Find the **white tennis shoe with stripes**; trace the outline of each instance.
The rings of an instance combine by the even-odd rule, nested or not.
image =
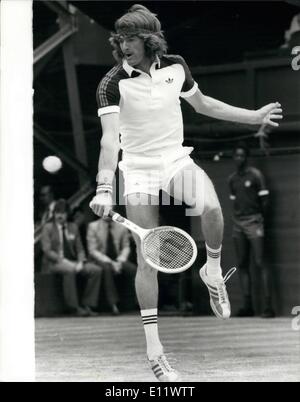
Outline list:
[[[219,279],[208,275],[207,270],[206,264],[200,269],[199,273],[202,280],[208,288],[210,299],[210,305],[214,313],[217,317],[222,319],[226,319],[230,318],[231,314],[231,308],[229,299],[225,284],[234,273],[236,271],[236,267],[229,270],[224,278]]]
[[[158,381],[163,382],[175,382],[179,381],[180,376],[178,372],[174,369],[172,368],[167,359],[165,355],[162,355],[152,360],[149,360],[151,367],[152,370]]]

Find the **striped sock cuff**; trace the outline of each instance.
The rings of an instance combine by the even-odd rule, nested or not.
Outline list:
[[[216,259],[220,257],[221,253],[222,246],[219,247],[221,248],[216,249],[212,249],[206,244],[207,255],[208,257]]]
[[[153,324],[157,324],[157,309],[149,309],[147,310],[141,310],[142,321],[143,321],[144,326],[146,325]]]
[[[111,194],[112,194],[113,190],[113,189],[112,185],[108,184],[99,184],[97,185],[96,194],[104,193],[102,192],[107,192]]]
[[[153,316],[146,317],[142,317],[143,322],[144,326],[147,325],[153,324],[157,324],[157,315],[153,315]]]

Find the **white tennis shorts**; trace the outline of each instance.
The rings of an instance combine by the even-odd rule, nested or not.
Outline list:
[[[133,154],[126,152],[123,153],[123,157],[121,162],[119,162],[119,169],[123,172],[124,180],[124,196],[125,196],[135,193],[143,193],[155,196],[159,196],[159,191],[162,190],[169,193],[169,186],[171,181],[179,171],[188,165],[195,163],[189,154],[193,151],[193,147],[181,147],[178,149],[163,151],[161,153],[145,154]]]

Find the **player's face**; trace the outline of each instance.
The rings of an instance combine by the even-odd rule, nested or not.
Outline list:
[[[247,161],[247,156],[244,149],[237,149],[235,152],[234,156],[234,160],[238,168],[245,166]]]
[[[147,60],[147,58],[145,54],[144,41],[140,38],[136,36],[125,36],[127,37],[123,37],[120,41],[120,46],[125,58],[130,66],[138,68]]]

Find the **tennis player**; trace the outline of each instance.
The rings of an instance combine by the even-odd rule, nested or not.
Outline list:
[[[133,5],[128,12],[116,21],[115,30],[110,39],[118,64],[105,75],[97,88],[98,115],[101,119],[102,131],[101,148],[97,178],[97,192],[90,205],[95,214],[106,217],[112,207],[112,185],[118,160],[120,146],[124,154],[119,165],[124,174],[127,217],[138,225],[148,229],[159,225],[158,199],[160,189],[191,206],[194,214],[202,217],[202,227],[205,238],[207,251],[207,262],[200,270],[200,276],[209,289],[211,307],[216,316],[225,319],[230,318],[231,310],[225,284],[227,277],[223,277],[220,263],[223,232],[223,219],[221,207],[213,185],[205,172],[192,161],[190,154],[193,148],[183,147],[183,126],[180,97],[185,99],[197,112],[218,119],[251,124],[267,124],[278,126],[277,120],[282,118],[282,110],[279,103],[273,103],[256,110],[247,110],[231,106],[203,94],[194,80],[186,63],[182,57],[167,54],[167,45],[162,32],[160,22],[155,15],[142,5]],[[145,332],[148,358],[154,374],[159,381],[177,381],[180,374],[171,367],[166,357],[159,336],[157,322],[157,312],[158,292],[157,271],[149,267],[142,258],[139,248],[139,239],[135,236],[138,252],[138,268],[136,278],[136,290]]]

